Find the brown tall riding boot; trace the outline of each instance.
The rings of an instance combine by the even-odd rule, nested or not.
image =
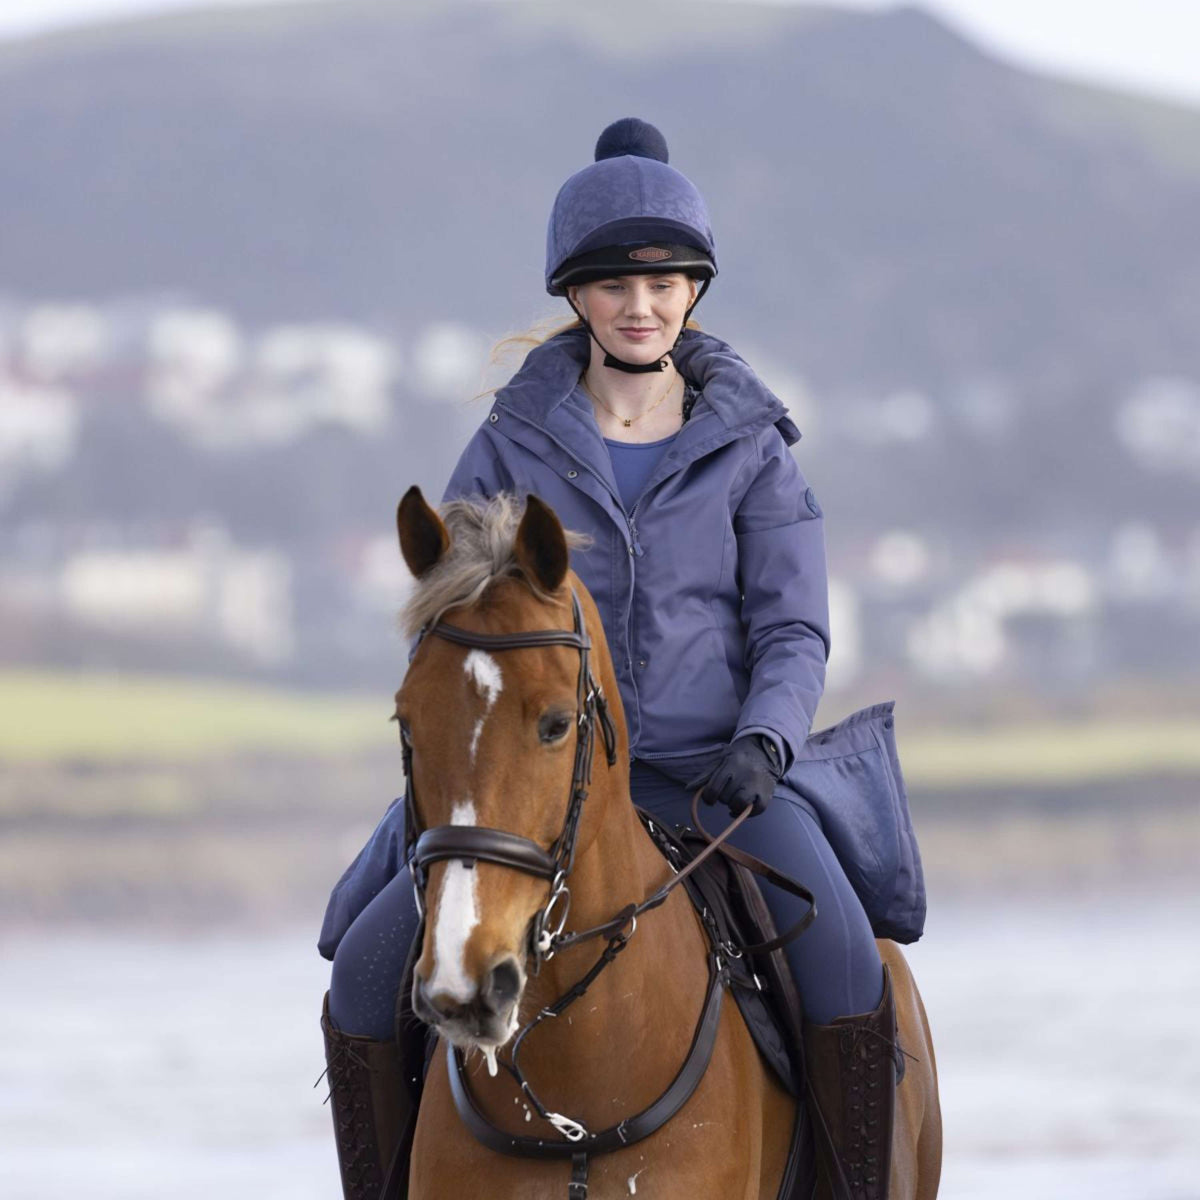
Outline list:
[[[896,1078],[897,1047],[894,1000],[890,975],[884,966],[884,995],[874,1012],[837,1018],[829,1025],[805,1024],[804,1039],[810,1103],[818,1146],[820,1169],[818,1196],[832,1200],[886,1200],[888,1191]]]
[[[345,1200],[381,1200],[384,1185],[401,1141],[411,1141],[416,1113],[413,1091],[405,1079],[404,1065],[395,1041],[378,1041],[370,1038],[346,1034],[335,1028],[329,1015],[329,998],[326,992],[320,1025],[324,1036],[330,1098],[340,1169]],[[407,1192],[407,1162],[399,1164],[389,1187],[390,1200],[404,1200]],[[413,1069],[419,1079],[421,1067],[418,1063]]]

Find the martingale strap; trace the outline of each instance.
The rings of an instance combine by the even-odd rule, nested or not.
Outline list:
[[[709,955],[709,979],[703,1006],[686,1059],[673,1081],[657,1100],[640,1112],[607,1129],[593,1133],[576,1123],[574,1136],[560,1141],[509,1134],[494,1126],[478,1108],[470,1089],[461,1052],[447,1044],[447,1062],[450,1086],[456,1108],[465,1125],[482,1144],[495,1151],[513,1156],[547,1159],[574,1158],[579,1155],[601,1154],[631,1145],[653,1134],[673,1117],[694,1093],[710,1063],[719,1025],[722,997],[729,981],[728,973],[717,952]]]

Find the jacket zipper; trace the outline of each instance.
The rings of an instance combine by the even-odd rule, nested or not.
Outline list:
[[[634,554],[638,557],[644,557],[644,551],[638,540],[635,515],[642,500],[640,496],[628,516],[629,530]]]
[[[624,506],[619,494],[615,493],[606,480],[587,462],[579,457],[562,442],[542,426],[527,420],[506,406],[498,405],[510,416],[530,426],[553,442],[570,458],[592,474],[613,496],[618,508],[624,513]],[[634,589],[633,569],[631,563],[630,582],[627,604],[627,622],[626,626],[629,676],[636,697],[637,693],[636,670],[632,656],[632,620]],[[631,513],[626,515],[629,529],[631,556],[642,557],[645,552],[637,541],[634,515],[640,502],[640,497]],[[640,734],[640,712],[638,722]]]
[[[573,461],[578,463],[592,474],[609,492],[623,512],[624,506],[619,494],[615,493],[606,480],[586,461],[578,456],[562,442],[542,426],[527,420],[505,406],[501,405],[510,416],[527,424],[548,438],[566,454]],[[630,538],[630,547],[635,556],[644,557],[644,551],[637,539],[636,527],[634,516],[641,501],[640,497],[631,512],[627,514],[628,530]]]
[[[636,583],[634,564],[630,563],[630,581],[627,611],[626,645],[629,657],[628,662],[629,676],[637,707],[638,735],[640,739],[641,732],[640,697],[637,679],[637,661],[634,657],[633,634],[633,617]],[[635,516],[642,498],[638,498],[627,517],[633,553],[636,557],[644,557],[644,552],[637,539]]]

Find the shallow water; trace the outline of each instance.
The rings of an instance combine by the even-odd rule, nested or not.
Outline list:
[[[95,1200],[275,1200],[331,1200],[340,1193],[324,1087],[312,1087],[324,1064],[317,1018],[329,968],[313,950],[314,929],[254,936],[206,935],[171,940],[131,935],[25,931],[0,940],[0,1192],[9,1200],[43,1200],[80,1194]],[[953,1200],[1198,1200],[1200,1194],[1200,1040],[1194,1031],[1200,960],[1194,951],[1200,897],[1146,893],[1021,901],[940,898],[925,939],[909,953],[927,1004],[939,1058],[947,1146],[942,1195]]]

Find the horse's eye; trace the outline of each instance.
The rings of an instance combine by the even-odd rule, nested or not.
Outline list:
[[[541,740],[546,743],[559,741],[569,732],[573,722],[570,714],[560,713],[546,714],[539,722],[539,735]]]

